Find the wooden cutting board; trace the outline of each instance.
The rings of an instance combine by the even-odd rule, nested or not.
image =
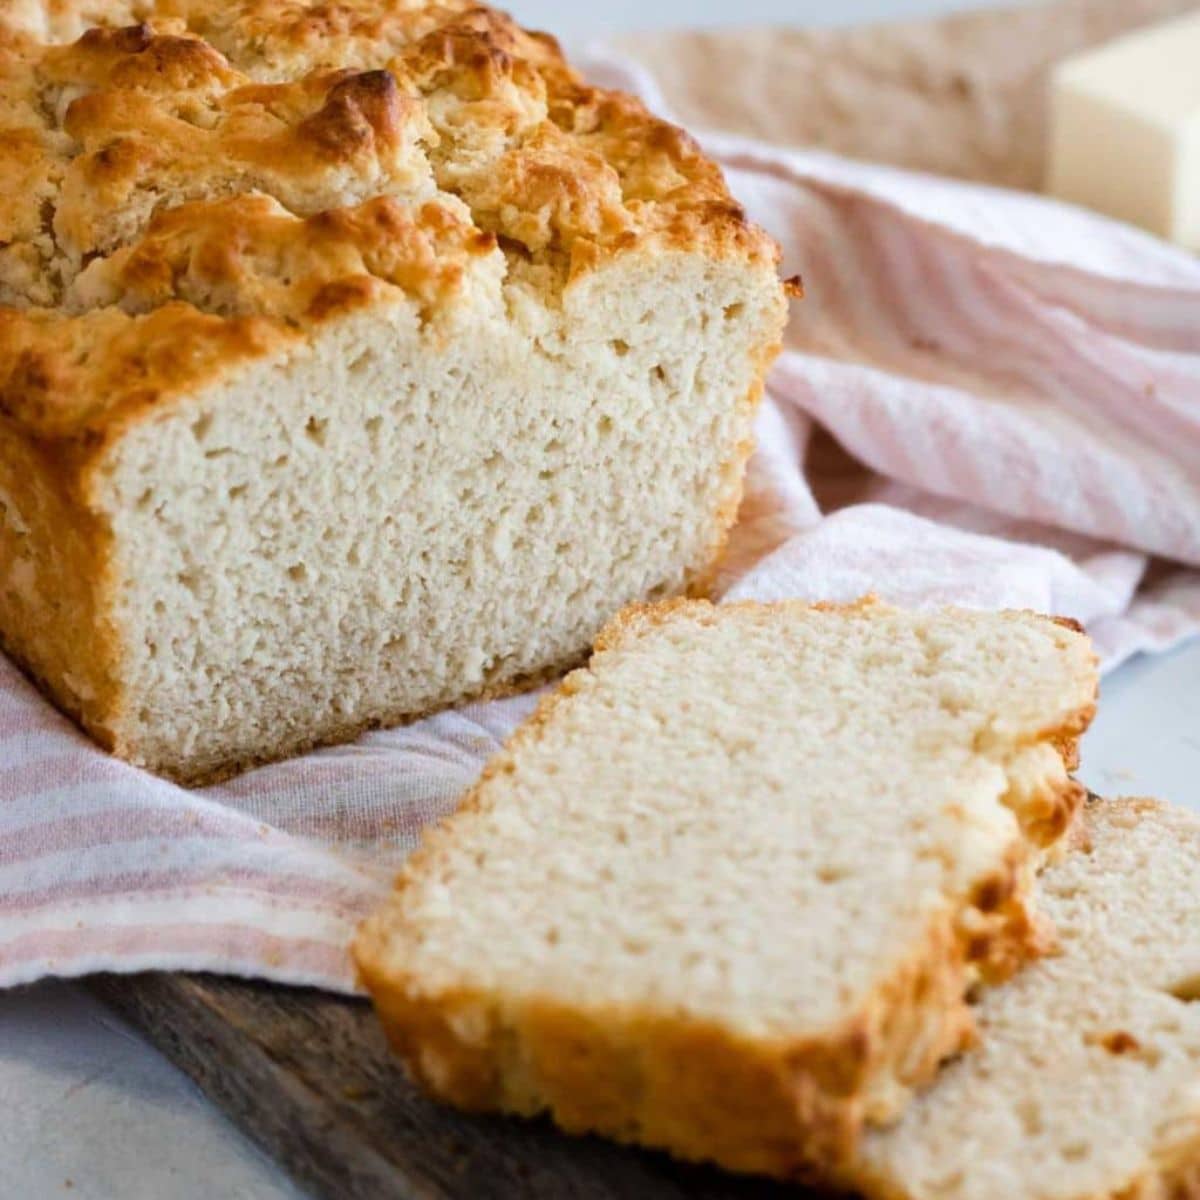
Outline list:
[[[618,1148],[594,1139],[567,1140],[544,1123],[465,1118],[424,1100],[394,1065],[367,1004],[309,991],[206,977],[159,975],[96,978],[89,986],[197,1082],[208,1096],[314,1194],[336,1200],[743,1200],[798,1196],[798,1191],[676,1164],[662,1156]],[[660,74],[670,103],[687,120],[782,140],[815,141],[839,152],[996,183],[1034,187],[1040,177],[1045,74],[1054,60],[1143,21],[1197,8],[1200,0],[1062,0],[1051,6],[955,17],[943,21],[837,32],[706,33],[640,39],[629,47]]]
[[[464,1117],[424,1099],[396,1067],[367,1003],[321,993],[203,976],[156,974],[136,977],[98,976],[88,982],[91,990],[184,1070],[227,1115],[271,1154],[302,1185],[328,1200],[711,1200],[797,1200],[798,1191],[675,1163],[664,1156],[624,1149],[596,1139],[567,1139],[543,1122]]]

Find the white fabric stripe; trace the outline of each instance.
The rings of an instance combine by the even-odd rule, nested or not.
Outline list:
[[[376,897],[364,897],[364,911],[357,913],[340,913],[282,896],[276,897],[236,888],[222,889],[213,886],[205,895],[208,902],[198,902],[194,888],[158,895],[127,897],[68,903],[41,911],[34,920],[6,914],[0,915],[0,953],[5,943],[32,931],[48,934],[85,929],[149,929],[173,925],[183,920],[191,927],[220,926],[238,924],[261,929],[276,937],[326,942],[340,948],[347,947],[357,924]]]
[[[364,877],[327,852],[283,841],[182,838],[167,840],[156,838],[131,840],[98,847],[93,853],[82,853],[77,846],[58,852],[50,851],[32,859],[0,866],[0,906],[8,894],[19,898],[56,886],[65,888],[93,880],[98,886],[123,876],[134,878],[140,872],[153,879],[169,872],[185,872],[192,877],[208,876],[219,881],[229,872],[240,870],[271,876],[299,876],[330,889],[357,892],[364,888]]]

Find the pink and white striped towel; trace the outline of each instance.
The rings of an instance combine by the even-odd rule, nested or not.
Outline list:
[[[1135,231],[1044,200],[722,137],[702,139],[727,167],[735,192],[785,246],[788,269],[803,272],[810,298],[797,310],[759,422],[760,443],[721,587],[728,597],[851,598],[871,589],[897,602],[1036,607],[1085,621],[1110,667],[1137,651],[1163,649],[1200,629],[1200,263]],[[205,969],[348,990],[354,985],[344,949],[355,923],[377,900],[425,825],[447,811],[535,699],[527,697],[465,708],[190,793],[106,758],[43,700],[10,664],[0,658],[0,985],[100,970]],[[621,63],[598,61],[592,70],[660,105],[651,81]]]

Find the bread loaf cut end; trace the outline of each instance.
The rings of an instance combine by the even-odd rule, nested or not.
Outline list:
[[[7,114],[0,230],[0,644],[102,743],[135,763],[192,783],[556,674],[582,659],[605,620],[632,600],[703,591],[738,507],[753,415],[786,316],[776,248],[733,201],[718,169],[683,132],[652,117],[636,99],[587,86],[549,40],[476,3],[362,0],[343,6],[239,0],[0,6],[0,100]]]

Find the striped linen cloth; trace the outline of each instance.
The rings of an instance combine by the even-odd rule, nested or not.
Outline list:
[[[1089,627],[1109,668],[1136,652],[1165,649],[1200,629],[1200,261],[1134,231],[1046,200],[718,136],[702,140],[727,167],[735,192],[784,245],[788,268],[803,272],[810,299],[798,306],[761,415],[745,503],[719,586],[727,597],[850,599],[870,590],[896,602],[1025,607],[1077,617]],[[0,986],[100,970],[203,969],[352,991],[346,945],[356,922],[377,900],[425,825],[446,813],[536,697],[472,706],[189,792],[110,760],[53,710],[8,662],[0,658]],[[662,105],[649,78],[611,59],[591,63],[592,72]]]

